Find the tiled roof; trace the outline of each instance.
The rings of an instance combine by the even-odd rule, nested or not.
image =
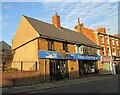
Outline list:
[[[61,27],[62,28],[58,28],[52,24],[47,23],[36,19],[30,17],[24,16],[27,20],[32,26],[41,36],[46,37],[50,39],[52,39],[62,41],[73,43],[78,44],[82,44],[93,47],[99,48],[99,46],[83,34],[81,33],[79,33],[69,29]]]

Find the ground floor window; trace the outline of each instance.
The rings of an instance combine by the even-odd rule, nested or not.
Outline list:
[[[102,74],[110,74],[111,73],[110,62],[102,62]]]
[[[94,73],[98,73],[98,70],[97,61],[90,61],[86,60],[88,61],[84,60],[86,61],[80,61],[79,59],[79,74],[82,75],[90,74]]]

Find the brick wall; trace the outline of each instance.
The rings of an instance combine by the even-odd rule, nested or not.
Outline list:
[[[39,50],[47,50],[48,52],[48,41],[46,39],[40,38],[39,41]],[[57,52],[59,52],[63,50],[63,42],[55,41],[54,42],[54,50]],[[75,53],[75,49],[74,44],[68,44],[68,51],[71,53]]]
[[[6,72],[2,73],[2,87],[11,86],[26,85],[37,83],[42,82],[40,80],[39,71],[22,71],[18,72]]]
[[[40,38],[38,44],[39,42],[38,49],[41,50],[48,50],[48,44],[47,40]]]
[[[79,60],[68,60],[68,66],[69,78],[70,79],[78,78],[79,76],[78,61]]]

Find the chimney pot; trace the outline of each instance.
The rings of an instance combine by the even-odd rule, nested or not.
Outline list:
[[[57,15],[57,13],[54,14]]]

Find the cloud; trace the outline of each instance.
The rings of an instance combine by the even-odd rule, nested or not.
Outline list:
[[[110,31],[111,35],[112,34],[116,31],[117,33],[118,29],[118,21],[117,23],[118,19],[117,17],[118,15],[118,3],[114,2],[80,2],[74,3],[76,2],[69,3],[71,2],[59,3],[50,3],[52,2],[44,3],[46,2],[42,3],[44,5],[46,13],[48,11],[54,12],[58,12],[59,16],[60,14],[62,26],[65,27],[69,28],[73,30],[74,27],[77,23],[77,18],[80,18],[81,22],[85,24],[85,26],[89,28],[94,29],[100,26],[112,29]],[[88,1],[90,0],[86,0]]]
[[[3,8],[5,9],[9,9],[14,7],[10,5],[9,5],[4,5]]]

